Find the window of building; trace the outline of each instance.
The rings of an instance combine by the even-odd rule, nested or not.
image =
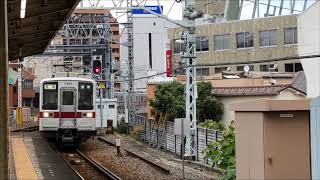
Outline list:
[[[270,72],[268,71],[273,72],[278,72],[278,69],[276,65],[274,64],[262,64],[264,65],[260,65],[260,71],[265,72]]]
[[[31,107],[32,105],[32,98],[23,98],[22,101],[22,105],[27,107]]]
[[[259,32],[260,44],[261,47],[269,46],[273,46],[277,45],[277,34],[276,30],[268,30],[264,31],[261,31]]]
[[[297,27],[292,27],[294,28],[285,28],[284,31],[284,44],[296,44],[298,42],[297,37]]]
[[[33,89],[33,80],[24,80],[23,84],[23,88],[26,89]]]
[[[115,107],[115,105],[109,105],[109,109],[114,109]]]
[[[174,53],[178,53],[183,52],[186,50],[186,44],[185,43],[177,42],[177,39],[174,39],[173,42],[173,49]]]
[[[224,71],[227,71],[228,69],[228,67],[216,67],[215,69],[215,73],[220,73]]]
[[[230,46],[230,34],[226,34],[224,35],[215,35],[214,38],[214,46],[215,50],[223,50],[232,48]]]
[[[237,71],[244,71],[244,66],[237,66]],[[249,71],[254,71],[254,65],[249,65]]]
[[[302,64],[300,63],[288,63],[286,64],[285,65],[285,72],[294,72],[303,71]]]
[[[196,74],[199,76],[209,76],[209,68],[197,68],[196,70]]]
[[[196,51],[207,51],[209,50],[208,37],[202,36],[200,37],[196,37]]]
[[[244,48],[253,47],[253,34],[250,32],[242,32],[240,33],[236,33],[237,48]]]

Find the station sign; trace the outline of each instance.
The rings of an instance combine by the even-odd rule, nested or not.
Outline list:
[[[144,6],[144,8],[151,10],[151,11],[156,13],[159,14],[163,14],[160,12],[163,12],[163,6]],[[132,12],[134,14],[151,14],[151,13],[142,9],[133,9]]]

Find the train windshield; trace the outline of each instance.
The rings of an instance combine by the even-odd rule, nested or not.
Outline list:
[[[57,110],[58,108],[58,83],[56,82],[51,82],[47,83],[44,83],[43,86],[43,101],[42,109],[45,110]]]
[[[78,109],[81,110],[93,110],[93,85],[92,83],[80,82],[79,83],[79,94]]]

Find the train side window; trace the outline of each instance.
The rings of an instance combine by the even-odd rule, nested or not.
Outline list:
[[[62,97],[63,101],[63,105],[74,105],[74,95],[73,91],[63,91],[63,99]]]

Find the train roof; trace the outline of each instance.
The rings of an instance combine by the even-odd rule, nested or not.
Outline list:
[[[40,84],[41,83],[42,84],[43,82],[52,81],[87,81],[95,83],[93,82],[96,82],[91,79],[86,78],[70,77],[57,77],[55,78],[48,78],[41,80]]]

